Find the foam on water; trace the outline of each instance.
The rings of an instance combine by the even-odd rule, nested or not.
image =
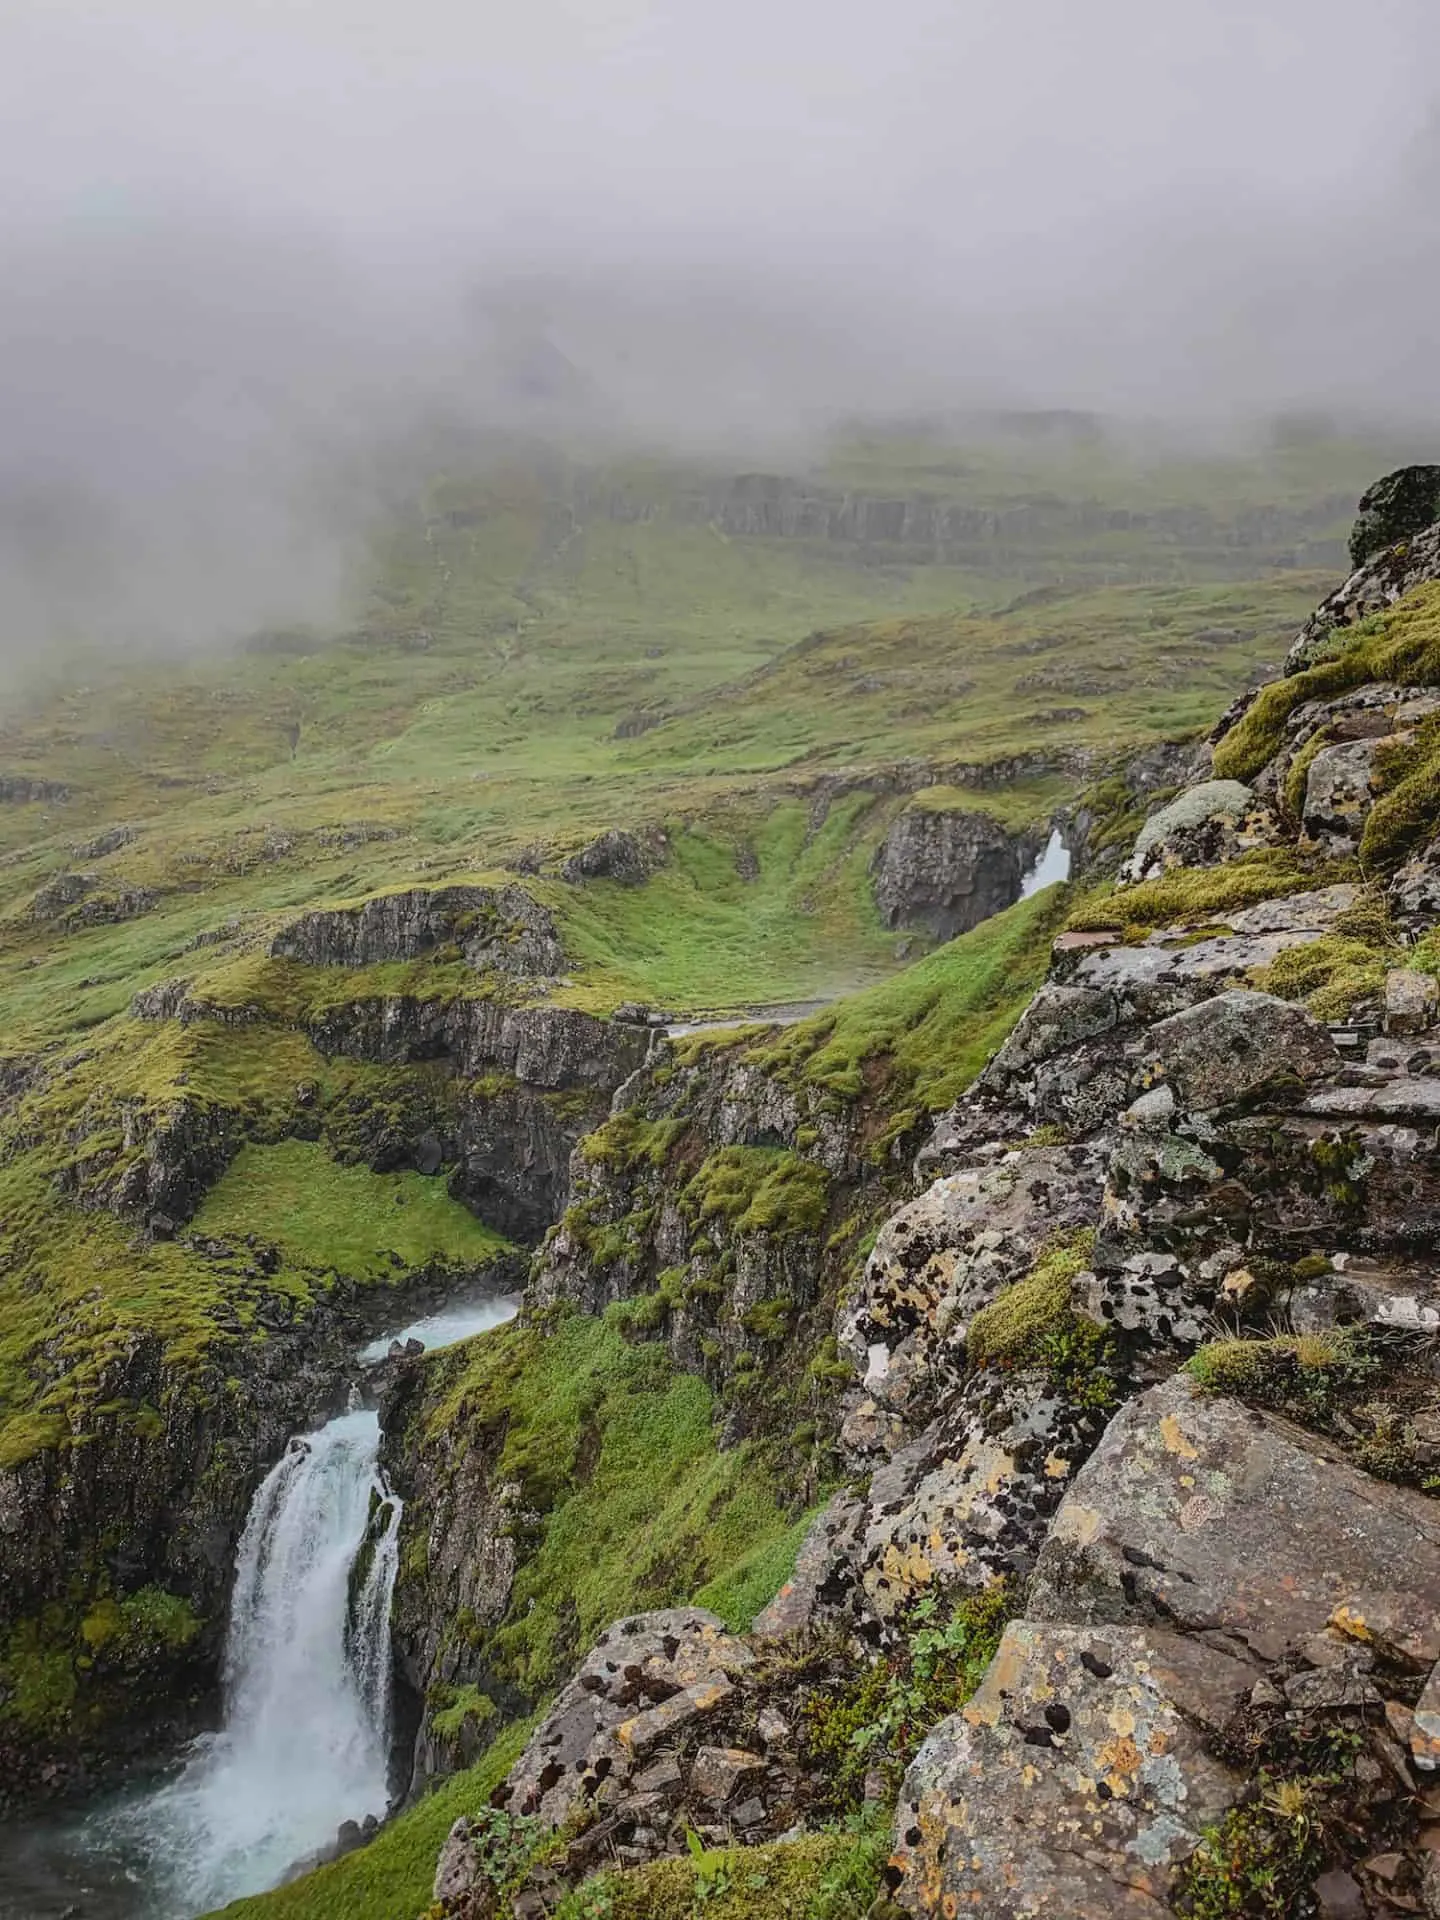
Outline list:
[[[1057,829],[1051,833],[1050,838],[1031,869],[1022,881],[1021,899],[1028,898],[1048,886],[1068,880],[1071,869],[1071,855]]]
[[[418,1339],[429,1350],[443,1348],[502,1324],[514,1317],[520,1304],[515,1297],[491,1297],[450,1305],[399,1330],[377,1338],[361,1351],[358,1357],[361,1364],[370,1365],[386,1358],[392,1342]]]
[[[175,1781],[95,1822],[90,1841],[137,1853],[159,1913],[197,1914],[276,1884],[292,1864],[332,1842],[340,1823],[386,1812],[390,1706],[390,1606],[397,1561],[400,1506],[378,1473],[379,1421],[374,1411],[354,1410],[295,1440],[256,1493],[239,1547],[225,1668],[225,1715],[222,1730],[199,1744]]]

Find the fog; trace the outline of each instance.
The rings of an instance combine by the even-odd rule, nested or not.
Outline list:
[[[1430,0],[1190,0],[727,0],[407,0],[9,0],[0,19],[0,656],[27,657],[64,635],[189,643],[271,622],[336,617],[367,525],[409,482],[438,433],[462,432],[473,449],[517,430],[592,448],[633,443],[744,457],[791,457],[835,418],[999,406],[1081,407],[1223,435],[1282,409],[1417,426],[1440,417],[1439,11]]]

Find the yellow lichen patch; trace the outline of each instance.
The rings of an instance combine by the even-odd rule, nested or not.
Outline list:
[[[1361,1611],[1343,1602],[1331,1615],[1328,1624],[1337,1631],[1353,1639],[1363,1642],[1371,1641],[1373,1636]]]
[[[1091,1544],[1099,1535],[1104,1525],[1099,1511],[1071,1502],[1063,1506],[1052,1525],[1051,1536],[1063,1543],[1082,1547]]]
[[[1060,1479],[1066,1477],[1071,1469],[1071,1463],[1063,1457],[1051,1452],[1046,1459],[1044,1465],[1044,1471],[1047,1477],[1053,1479]]]
[[[1162,1441],[1167,1452],[1188,1460],[1198,1459],[1198,1450],[1191,1444],[1174,1413],[1167,1413],[1161,1418],[1160,1425]]]

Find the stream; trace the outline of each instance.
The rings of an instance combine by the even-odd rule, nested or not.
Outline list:
[[[88,1810],[64,1816],[47,1811],[0,1829],[0,1920],[185,1920],[279,1883],[293,1866],[333,1843],[341,1822],[384,1818],[388,1799],[391,1687],[390,1619],[401,1505],[379,1473],[379,1414],[361,1405],[357,1388],[350,1407],[313,1432],[293,1438],[254,1496],[238,1548],[224,1664],[222,1727],[193,1742],[167,1780],[125,1791]],[[489,1297],[450,1306],[369,1344],[356,1358],[362,1369],[385,1357],[393,1340],[419,1339],[431,1351],[487,1330],[514,1316],[518,1301]]]

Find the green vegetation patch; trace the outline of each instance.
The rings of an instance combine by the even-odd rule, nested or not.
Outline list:
[[[423,1416],[423,1445],[438,1458],[458,1458],[501,1432],[490,1482],[520,1482],[523,1509],[535,1516],[521,1536],[521,1559],[505,1617],[482,1642],[486,1671],[538,1701],[607,1624],[625,1612],[679,1604],[707,1586],[726,1602],[736,1627],[771,1596],[759,1588],[792,1552],[796,1523],[779,1463],[757,1442],[719,1451],[715,1431],[716,1398],[701,1379],[675,1372],[663,1347],[651,1342],[631,1346],[609,1321],[568,1314],[558,1317],[552,1332],[512,1323],[465,1350],[437,1356]]]
[[[911,1120],[949,1105],[975,1077],[1010,1030],[1045,975],[1053,936],[1063,918],[1066,888],[1050,888],[992,918],[890,979],[792,1027],[753,1048],[755,1063],[791,1082],[812,1085],[848,1102],[884,1082],[892,1113]]]
[[[696,1220],[724,1219],[736,1233],[762,1232],[797,1235],[818,1232],[825,1216],[830,1181],[823,1168],[786,1149],[733,1146],[716,1150],[703,1161],[682,1192],[682,1204]]]
[[[1154,880],[1111,891],[1097,891],[1081,899],[1071,914],[1069,924],[1077,930],[1123,929],[1126,936],[1137,940],[1156,928],[1174,924],[1203,923],[1273,898],[1357,878],[1351,863],[1306,859],[1290,847],[1254,849],[1221,866],[1209,868],[1176,868]]]
[[[454,1820],[479,1812],[519,1758],[534,1722],[507,1727],[475,1766],[454,1776],[385,1826],[367,1846],[271,1892],[232,1903],[222,1910],[227,1920],[413,1920],[429,1905],[437,1858]]]
[[[915,1602],[905,1615],[901,1637],[848,1685],[816,1689],[805,1704],[801,1739],[806,1761],[825,1782],[826,1804],[838,1812],[854,1810],[862,1803],[867,1773],[878,1769],[893,1794],[925,1736],[941,1719],[960,1708],[980,1683],[1017,1604],[1013,1587],[1001,1582],[951,1601],[929,1594]]]
[[[1391,681],[1400,684],[1440,684],[1440,588],[1430,585],[1419,589],[1394,608],[1334,633],[1334,653],[1306,670],[1264,687],[1246,713],[1215,747],[1214,772],[1216,778],[1253,779],[1283,745],[1286,721],[1298,707],[1312,700],[1332,700],[1370,682]]]
[[[480,1266],[507,1249],[508,1243],[449,1196],[444,1180],[409,1171],[378,1174],[361,1165],[340,1165],[318,1143],[290,1140],[275,1144],[244,1146],[202,1204],[193,1222],[196,1233],[224,1238],[256,1237],[279,1245],[294,1262],[319,1268],[332,1267],[350,1275],[378,1277],[393,1270],[392,1252],[407,1269],[437,1261],[452,1266]]]
[[[889,1809],[876,1809],[866,1816],[794,1840],[741,1848],[705,1848],[694,1835],[685,1857],[657,1861],[641,1868],[598,1875],[564,1899],[555,1912],[555,1920],[716,1920],[860,1920],[879,1892],[882,1871],[889,1852]]]

